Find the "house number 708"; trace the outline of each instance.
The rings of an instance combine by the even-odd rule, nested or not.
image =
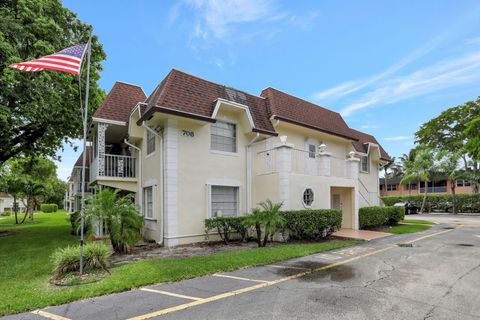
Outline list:
[[[193,131],[183,130],[182,129],[183,136],[190,137],[194,137],[194,133]]]

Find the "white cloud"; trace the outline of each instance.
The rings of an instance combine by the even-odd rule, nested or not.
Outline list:
[[[395,136],[393,137],[388,137],[383,139],[383,140],[388,141],[403,141],[412,139],[412,137],[410,136]]]
[[[389,104],[434,92],[448,88],[453,88],[480,79],[480,51],[474,53],[468,54],[462,57],[449,59],[442,61],[409,74],[405,76],[399,76],[383,81],[383,85],[375,88],[371,91],[364,94],[358,99],[341,110],[342,116],[348,116],[359,110],[381,104]]]
[[[364,124],[359,127],[362,129],[378,129],[382,127],[380,125],[368,124]]]

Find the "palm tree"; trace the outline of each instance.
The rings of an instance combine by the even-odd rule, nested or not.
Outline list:
[[[18,217],[18,209],[17,200],[19,195],[24,191],[25,187],[25,181],[19,177],[15,175],[11,174],[6,175],[2,176],[2,184],[0,185],[0,189],[13,197],[14,203],[13,210],[14,208],[15,222],[17,224],[19,224]],[[25,221],[27,215],[26,211],[21,223]]]
[[[425,186],[424,191],[424,195],[421,208],[419,213],[423,213],[425,206],[428,188],[428,183],[432,175],[435,170],[434,163],[434,158],[430,149],[424,148],[423,149],[417,150],[415,156],[414,160],[408,163],[405,169],[405,175],[400,183],[403,184],[408,184],[414,181],[419,181],[424,182]]]
[[[88,199],[89,201],[86,211],[86,217],[85,221],[94,221],[105,222],[107,231],[111,241],[113,249],[117,252],[122,253],[128,253],[133,245],[141,238],[141,230],[143,226],[143,219],[134,205],[130,196],[119,196],[119,190],[113,190],[105,188]],[[89,228],[91,231],[95,228]]]
[[[459,163],[461,155],[457,153],[451,153],[441,152],[436,156],[439,161],[439,170],[443,173],[449,178],[452,196],[452,213],[455,214],[457,213],[456,204],[457,204],[456,197],[455,189],[456,185],[458,179],[464,177],[464,173],[459,169]]]
[[[264,237],[263,246],[265,246],[268,240],[269,235],[272,238],[275,233],[285,222],[284,218],[279,214],[283,203],[273,203],[269,198],[267,200],[259,204],[262,209],[264,216],[264,223],[265,233]]]

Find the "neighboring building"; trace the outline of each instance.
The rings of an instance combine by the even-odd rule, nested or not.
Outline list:
[[[74,166],[71,174],[68,180],[66,193],[65,194],[64,206],[65,210],[69,213],[73,213],[79,211],[81,206],[82,184],[82,171],[83,151],[78,158]],[[86,161],[86,172],[85,195],[87,196],[91,195],[90,180],[89,167],[91,160],[91,153],[92,151],[90,146],[87,146],[86,152],[87,156]]]
[[[425,183],[423,182],[414,181],[409,184],[403,185],[400,182],[404,176],[394,176],[396,177],[387,178],[387,183],[385,187],[385,178],[380,178],[380,187],[381,195],[384,196],[413,195],[425,193]],[[437,176],[427,183],[427,193],[447,194],[451,194],[451,185],[452,181],[447,177],[443,176]],[[455,194],[467,194],[472,193],[471,183],[467,180],[460,179],[456,181]]]
[[[14,210],[14,201],[13,197],[8,194],[4,192],[0,192],[0,213],[7,211],[9,211],[13,212]],[[21,210],[21,212],[25,211],[25,206],[22,200],[23,199],[17,199],[16,198],[19,209],[19,213]]]
[[[220,214],[224,216],[245,215],[260,202],[269,199],[276,202],[283,202],[283,210],[330,208],[343,208],[343,227],[358,229],[358,208],[379,204],[379,168],[392,161],[373,136],[349,128],[338,113],[269,87],[258,96],[208,81],[173,69],[148,98],[139,86],[117,82],[93,117],[89,133],[92,149],[92,158],[90,164],[90,186],[107,186],[133,193],[145,219],[145,237],[170,246],[204,240],[204,219]]]

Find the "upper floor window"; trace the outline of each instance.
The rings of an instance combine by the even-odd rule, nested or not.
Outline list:
[[[369,173],[370,165],[370,156],[362,156],[361,159],[361,164],[360,168],[361,172],[368,173]]]
[[[147,146],[147,155],[153,153],[155,150],[155,134],[149,130],[147,128],[147,142],[146,140]]]
[[[224,186],[211,186],[211,215],[212,217],[216,215],[223,216],[238,216],[238,193],[239,189],[238,187]]]
[[[211,125],[211,148],[212,150],[228,152],[237,152],[236,126],[235,124],[221,121],[217,121]]]
[[[315,158],[316,156],[316,145],[312,144],[309,144],[308,146],[309,158]]]

